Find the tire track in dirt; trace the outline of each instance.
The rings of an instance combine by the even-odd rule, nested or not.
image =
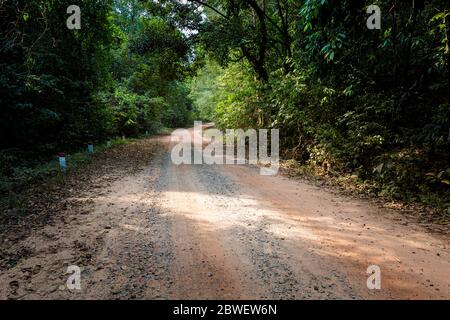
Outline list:
[[[170,158],[171,145],[169,135],[154,139],[147,139],[124,147],[106,162],[93,165],[101,169],[92,179],[74,178],[68,198],[61,199],[71,204],[55,214],[54,218],[32,228],[27,237],[1,244],[3,249],[19,257],[11,264],[4,263],[0,279],[0,299],[299,299],[393,299],[450,298],[450,283],[449,279],[450,251],[447,237],[429,233],[417,224],[402,224],[401,215],[393,210],[380,209],[366,202],[335,194],[306,183],[289,180],[280,176],[261,177],[257,168],[250,166],[174,165]],[[366,286],[366,268],[372,264],[380,265],[382,273],[382,290],[369,291]],[[82,291],[65,288],[66,270],[69,265],[81,266]]]
[[[154,202],[157,190],[156,185],[159,175],[158,156],[161,152],[161,145],[156,139],[148,139],[127,146],[127,151],[107,162],[110,170],[102,172],[85,186],[73,192],[75,198],[67,200],[77,204],[58,214],[58,220],[54,220],[42,228],[35,228],[27,238],[14,244],[13,249],[30,247],[30,254],[23,256],[16,265],[3,271],[0,276],[0,299],[111,299],[158,298],[160,290],[171,282],[165,272],[167,268],[165,255],[170,256],[170,246],[163,245],[166,236],[160,227],[164,220]],[[81,269],[82,291],[68,290],[65,285],[68,275],[64,273],[69,265],[78,265]]]

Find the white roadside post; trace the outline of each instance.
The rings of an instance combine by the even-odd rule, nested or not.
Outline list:
[[[61,172],[65,173],[67,168],[65,154],[66,153],[60,152],[58,156],[59,158],[59,163]]]

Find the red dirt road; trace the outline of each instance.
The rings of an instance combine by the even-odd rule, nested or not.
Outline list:
[[[363,200],[356,200],[305,182],[296,181],[280,176],[260,176],[258,168],[250,166],[173,165],[170,158],[170,136],[136,142],[129,146],[133,151],[140,150],[145,160],[131,171],[124,171],[122,166],[128,166],[126,159],[108,162],[110,169],[103,172],[82,190],[73,190],[70,204],[54,221],[32,230],[27,237],[16,242],[4,241],[1,246],[11,251],[28,250],[16,262],[1,270],[0,281],[0,299],[433,299],[450,299],[450,250],[448,237],[431,233],[421,226],[410,221],[398,211],[380,208]],[[81,290],[68,290],[65,284],[68,276],[64,273],[71,264],[81,267]],[[378,265],[381,271],[381,290],[368,290],[366,269],[371,265]]]

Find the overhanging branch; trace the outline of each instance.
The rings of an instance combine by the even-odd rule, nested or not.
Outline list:
[[[197,3],[210,9],[219,15],[226,19],[228,19],[228,16],[221,12],[217,9],[207,3],[203,1],[197,0],[189,0],[189,1]]]

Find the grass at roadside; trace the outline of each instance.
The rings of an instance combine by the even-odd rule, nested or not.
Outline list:
[[[60,172],[59,161],[56,155],[53,160],[35,165],[31,167],[23,166],[14,167],[11,174],[7,175],[2,174],[0,181],[0,208],[3,210],[14,208],[19,209],[24,206],[24,190],[32,186],[40,183],[44,181],[52,183],[61,183],[64,179],[64,173]],[[66,154],[67,168],[67,172],[72,172],[78,170],[88,164],[93,157],[86,150],[70,154]],[[128,143],[134,139],[130,139],[114,138],[103,144],[95,145],[95,153],[100,153],[110,148],[120,145]]]
[[[347,174],[332,172],[326,172],[320,168],[310,165],[303,165],[294,160],[285,160],[281,162],[281,168],[284,173],[292,177],[300,177],[315,181],[329,186],[338,187],[344,192],[356,195],[367,197],[385,202],[395,203],[395,207],[408,207],[418,211],[427,212],[426,216],[436,222],[450,226],[450,198],[444,194],[444,196],[433,193],[411,194],[405,193],[395,197],[385,188],[375,181],[363,180],[355,174]]]
[[[114,138],[100,144],[94,146],[94,154],[88,154],[87,149],[74,153],[66,154],[66,158],[67,168],[66,173],[61,172],[57,155],[52,160],[32,165],[18,165],[14,166],[15,162],[13,161],[7,164],[0,163],[4,168],[9,165],[8,170],[3,170],[0,174],[0,212],[4,212],[11,209],[18,210],[24,210],[27,205],[27,194],[30,189],[40,189],[43,184],[50,185],[58,185],[63,184],[67,174],[72,174],[84,168],[91,163],[94,157],[110,149],[136,141],[150,136],[150,135],[137,138]],[[167,134],[172,130],[168,128],[162,128],[158,134]]]

